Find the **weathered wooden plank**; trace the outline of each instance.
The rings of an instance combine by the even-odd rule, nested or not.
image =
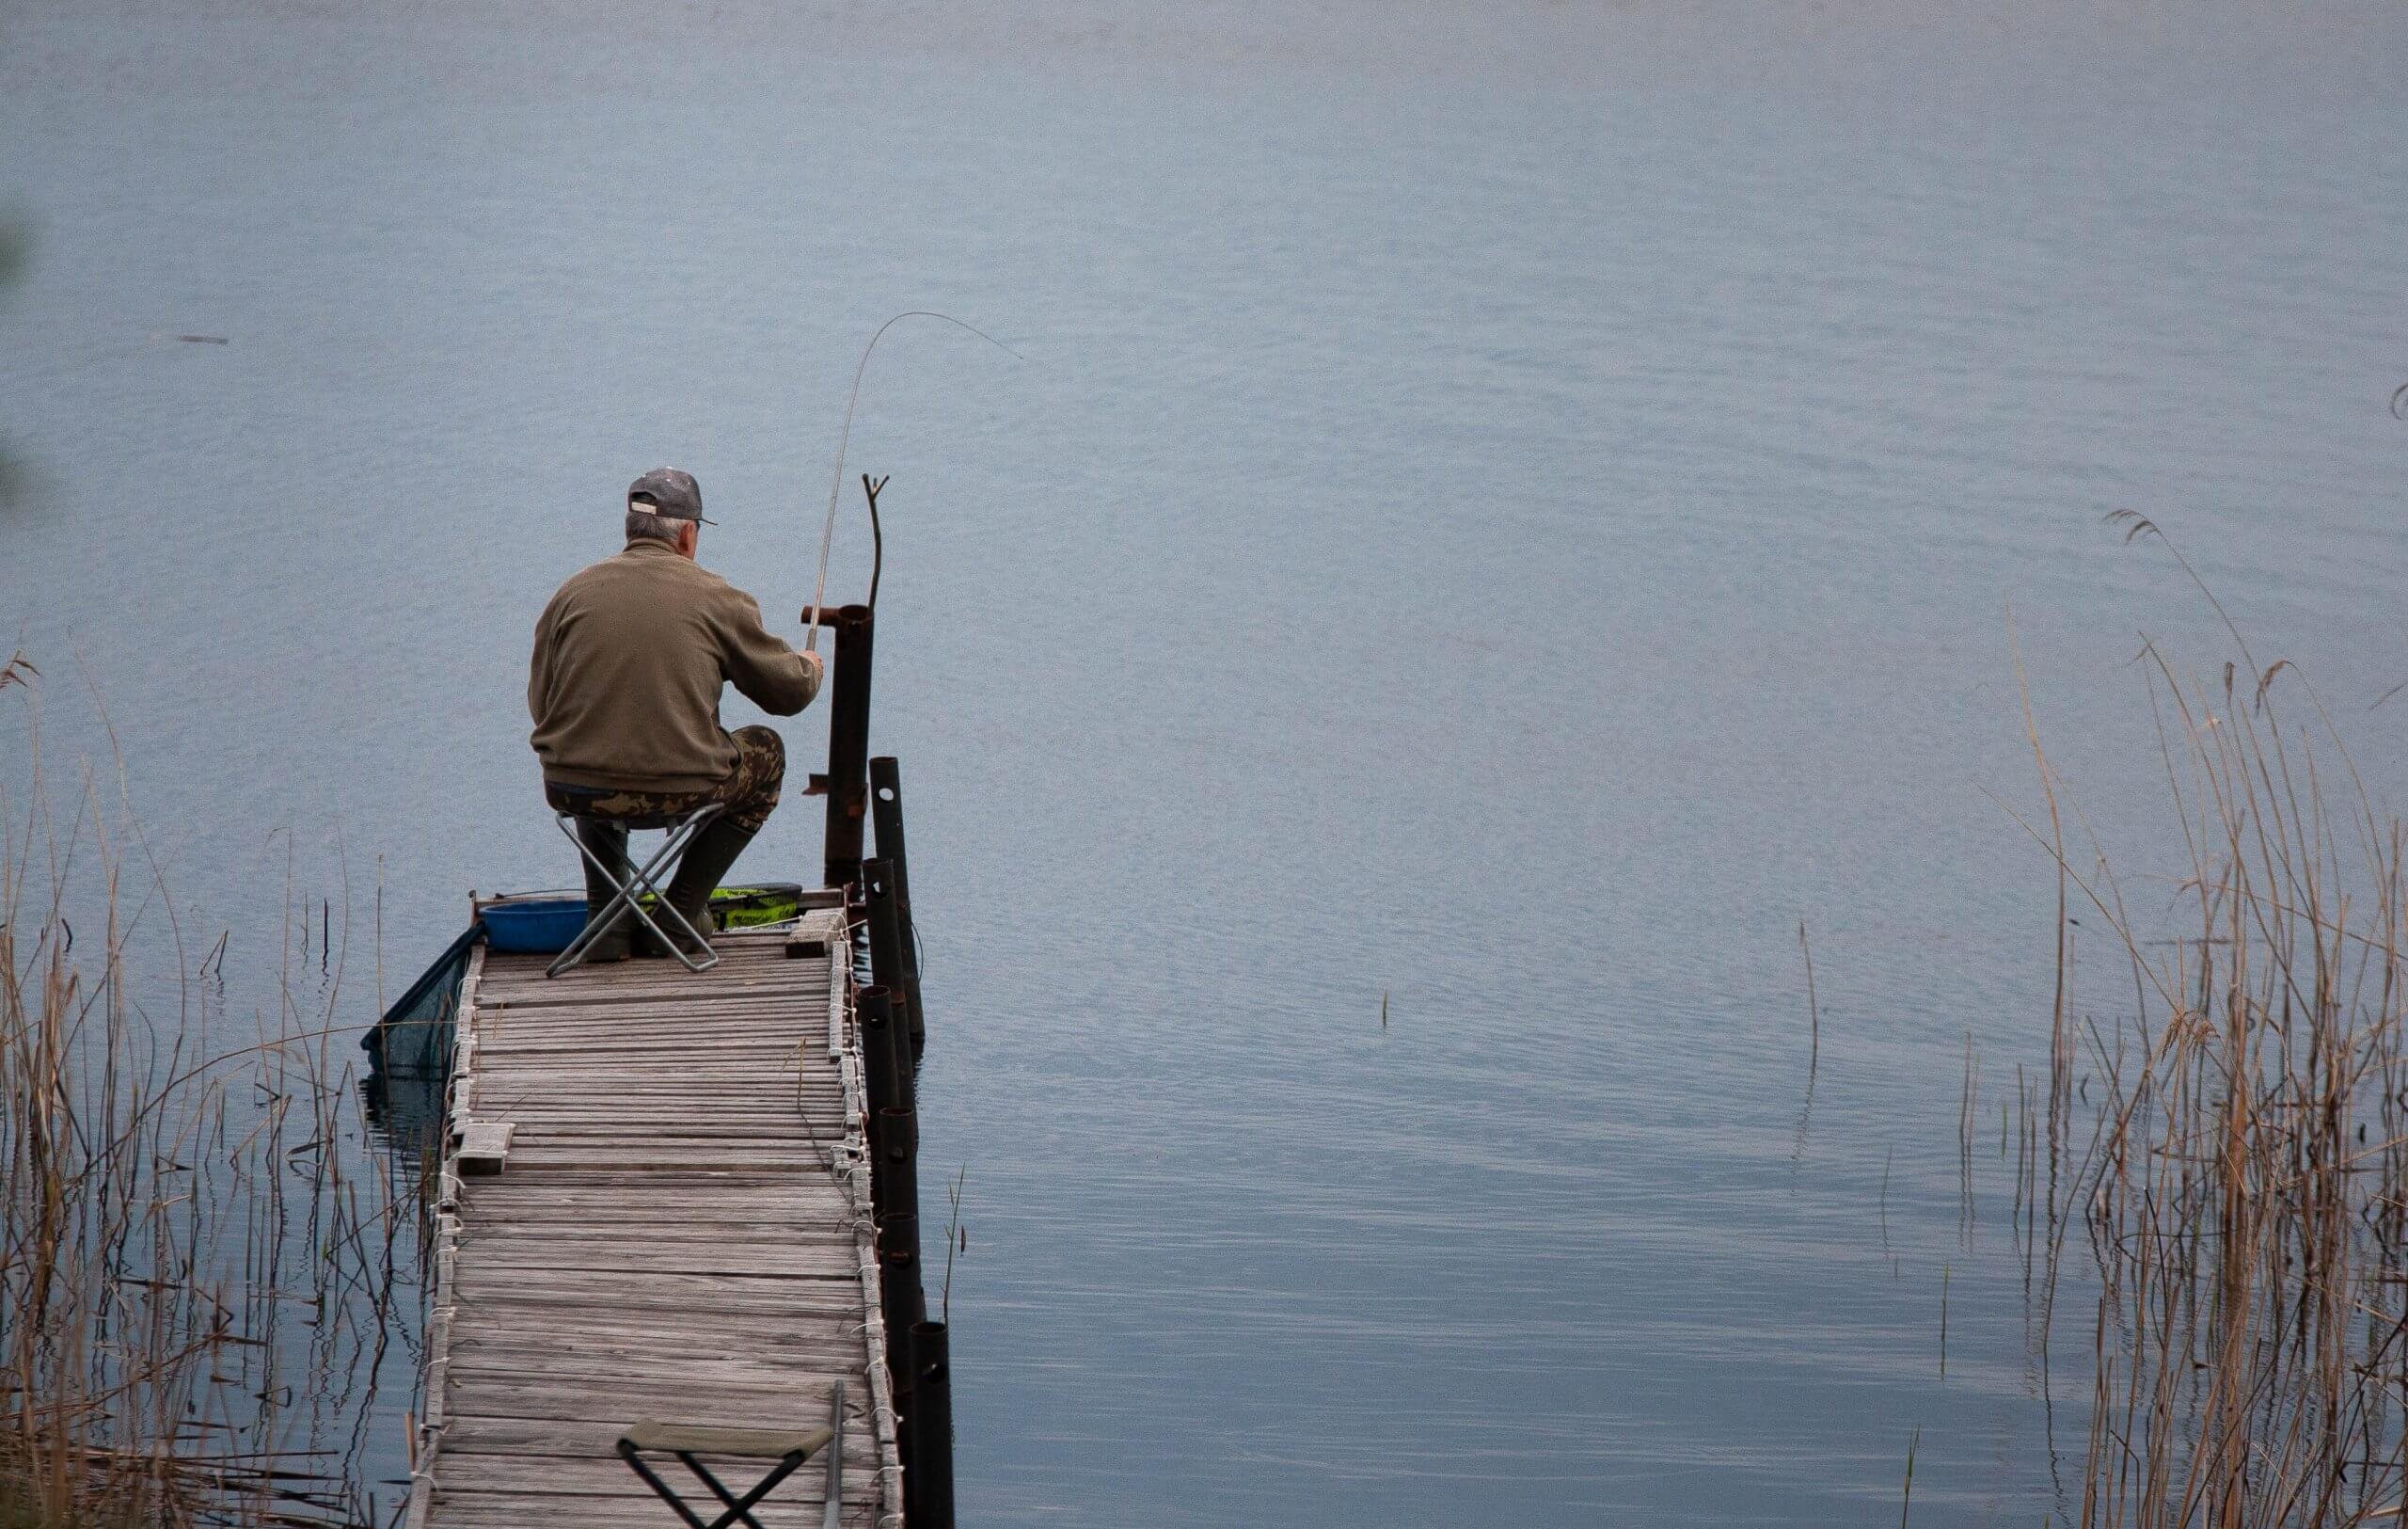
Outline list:
[[[803,1045],[825,1059],[826,1033],[800,1034],[789,1030],[797,1011],[816,1006],[812,995],[780,995],[772,999],[732,998],[691,1005],[647,1003],[605,1008],[556,1007],[519,1009],[497,1006],[486,1009],[488,1032],[498,1039],[568,1034],[596,1038],[658,1039],[716,1031],[743,1035],[775,1035]]]
[[[731,1177],[724,1175],[698,1175],[685,1183],[683,1198],[673,1206],[630,1200],[616,1184],[579,1185],[561,1173],[463,1186],[464,1202],[473,1204],[479,1214],[504,1216],[554,1209],[592,1213],[598,1221],[668,1214],[689,1207],[737,1207],[764,1217],[820,1211],[848,1202],[840,1187],[829,1182],[798,1181],[792,1176]]]
[[[587,985],[567,982],[488,983],[483,1000],[489,1011],[497,1014],[561,1007],[580,1007],[624,1013],[637,1006],[705,1005],[723,1001],[768,999],[805,1003],[814,985],[808,966],[794,970],[781,969],[755,976],[733,975],[721,978],[691,978],[643,984]]]
[[[628,1474],[628,1481],[644,1498],[607,1495],[587,1499],[522,1492],[464,1492],[455,1496],[438,1494],[438,1522],[470,1529],[676,1529],[673,1515]],[[823,1484],[806,1484],[820,1473],[807,1468],[795,1473],[762,1508],[762,1521],[775,1529],[818,1522]],[[840,1521],[849,1529],[862,1529],[875,1521],[876,1508],[870,1501],[855,1501],[848,1479]],[[690,1485],[703,1503],[715,1506],[697,1482]]]
[[[653,1023],[657,1017],[707,1011],[735,1012],[758,1011],[772,1018],[791,1008],[809,1008],[813,998],[809,984],[776,981],[736,981],[718,992],[705,993],[687,988],[621,989],[581,993],[542,988],[506,989],[487,995],[483,1004],[489,1017],[505,1025],[529,1022],[547,1017],[628,1026]]]
[[[666,1220],[643,1229],[629,1221],[614,1226],[592,1226],[562,1218],[475,1221],[463,1235],[463,1245],[472,1244],[482,1250],[524,1247],[562,1249],[579,1244],[622,1247],[639,1242],[698,1250],[729,1242],[716,1224]],[[852,1239],[842,1224],[797,1218],[760,1223],[732,1223],[756,1233],[740,1239],[745,1246],[763,1250],[849,1247]]]
[[[696,1065],[721,1070],[764,1058],[784,1066],[803,1049],[809,1065],[800,1075],[805,1080],[834,1072],[825,1052],[803,1042],[755,1027],[729,1025],[652,1036],[634,1036],[590,1033],[565,1027],[539,1031],[532,1028],[489,1032],[483,1043],[491,1051],[490,1063],[506,1070],[530,1068],[547,1060],[587,1074],[628,1075],[628,1061],[668,1054],[690,1058]],[[673,1075],[657,1081],[675,1082]],[[641,1073],[628,1081],[644,1081]]]
[[[513,1138],[513,1171],[522,1162],[564,1175],[599,1171],[639,1174],[650,1171],[652,1177],[629,1179],[629,1190],[653,1198],[674,1192],[680,1184],[692,1195],[706,1197],[719,1187],[747,1187],[773,1195],[781,1192],[777,1184],[738,1185],[739,1176],[766,1180],[807,1171],[827,1177],[830,1147],[846,1139],[842,1126],[832,1124],[816,1133],[799,1125],[752,1138],[725,1134],[660,1135],[631,1141],[607,1133],[525,1126]],[[565,1187],[570,1180],[547,1176],[532,1181],[539,1187]]]
[[[675,1204],[632,1204],[626,1202],[563,1202],[553,1196],[508,1201],[478,1200],[475,1218],[480,1227],[565,1223],[627,1234],[643,1234],[646,1229],[689,1227],[768,1235],[795,1226],[824,1225],[845,1214],[848,1203],[833,1192],[823,1195],[685,1195]]]
[[[671,1178],[702,1168],[718,1168],[730,1171],[795,1173],[826,1171],[825,1156],[798,1144],[795,1150],[775,1155],[737,1143],[717,1151],[701,1148],[681,1154],[657,1145],[618,1154],[565,1149],[522,1148],[517,1156],[531,1168],[555,1168],[562,1171],[604,1169],[631,1175],[630,1192],[649,1196],[658,1191],[637,1183],[645,1175]]]
[[[695,1394],[751,1388],[771,1414],[780,1410],[780,1398],[790,1400],[807,1381],[845,1362],[848,1351],[826,1348],[750,1359],[725,1357],[683,1359],[673,1349],[624,1357],[560,1352],[544,1361],[534,1346],[499,1352],[473,1343],[455,1348],[452,1358],[453,1405],[461,1405],[464,1394],[480,1391],[483,1381],[532,1390],[526,1356],[536,1352],[544,1385],[570,1387],[584,1417],[618,1416],[633,1406],[639,1415],[689,1416]],[[607,1408],[599,1404],[605,1396],[613,1400]]]
[[[688,1156],[749,1147],[757,1153],[800,1154],[824,1168],[826,1133],[815,1134],[803,1122],[789,1118],[770,1126],[752,1127],[663,1122],[646,1129],[642,1140],[630,1142],[622,1133],[604,1130],[589,1123],[531,1122],[520,1124],[508,1143],[521,1152],[579,1153],[597,1160],[623,1158],[648,1159],[664,1154]]]
[[[587,1461],[607,1462],[614,1472],[626,1470],[616,1455],[616,1443],[632,1419],[554,1420],[463,1416],[453,1418],[446,1436],[446,1451],[489,1457],[493,1464],[533,1458],[547,1462]],[[848,1408],[847,1432],[860,1435],[858,1441],[848,1437],[843,1451],[848,1468],[875,1459],[878,1445],[869,1432],[870,1417]],[[469,1477],[454,1477],[452,1487],[466,1485]]]
[[[828,1091],[842,1084],[841,1073],[816,1062],[798,1075],[791,1057],[737,1053],[724,1059],[691,1059],[673,1076],[645,1076],[642,1069],[661,1064],[646,1061],[605,1065],[574,1057],[556,1063],[535,1058],[502,1056],[483,1075],[493,1089],[530,1102],[548,1098],[566,1107],[590,1103],[607,1091],[625,1089],[620,1104],[634,1111],[672,1109],[680,1101],[706,1109],[713,1101],[750,1100],[765,1105],[808,1099],[816,1111],[836,1108],[836,1096]],[[776,1080],[765,1085],[764,1074]]]
[[[514,1492],[464,1492],[455,1497],[438,1496],[437,1521],[464,1529],[673,1529],[677,1521],[662,1503],[646,1491],[643,1497],[598,1496],[589,1500]],[[818,1522],[820,1485],[801,1486],[805,1478],[820,1474],[807,1468],[796,1473],[764,1507],[761,1521],[774,1529]],[[848,1482],[840,1521],[848,1529],[863,1529],[876,1521],[877,1509],[868,1502],[854,1503]],[[692,1489],[707,1505],[711,1501],[697,1482]],[[643,1490],[629,1474],[629,1484]]]
[[[505,1356],[526,1353],[613,1361],[652,1362],[666,1359],[699,1371],[722,1363],[740,1364],[768,1360],[788,1372],[798,1366],[831,1375],[860,1369],[861,1355],[856,1324],[836,1314],[772,1319],[759,1316],[708,1323],[699,1330],[688,1323],[665,1344],[660,1323],[631,1315],[609,1330],[561,1312],[550,1326],[521,1312],[511,1319],[470,1328],[458,1338],[458,1352]],[[836,1357],[823,1362],[820,1356],[832,1350]]]
[[[691,973],[672,961],[639,958],[634,964],[584,964],[551,980],[544,976],[550,957],[513,952],[497,954],[488,968],[495,982],[531,982],[562,988],[672,981],[726,981],[733,972],[749,967],[775,971],[812,964],[811,958],[785,959],[784,942],[738,934],[713,943],[721,958],[718,967],[708,974]]]
[[[625,1086],[624,1105],[632,1110],[668,1111],[681,1101],[705,1111],[715,1102],[750,1098],[761,1103],[807,1101],[816,1111],[833,1110],[837,1101],[830,1090],[833,1070],[818,1068],[797,1076],[792,1059],[769,1054],[735,1053],[722,1059],[695,1058],[684,1063],[644,1061],[610,1068],[574,1058],[554,1064],[540,1058],[498,1057],[483,1076],[498,1094],[526,1102],[549,1096],[566,1106]],[[673,1065],[682,1069],[674,1078],[643,1079],[640,1068]],[[764,1084],[764,1074],[776,1078],[775,1085]]]
[[[689,1197],[704,1189],[761,1189],[773,1195],[793,1175],[783,1167],[768,1171],[750,1171],[747,1167],[717,1173],[710,1166],[693,1166],[657,1182],[681,1182],[689,1190]],[[555,1168],[545,1174],[545,1187],[560,1189],[617,1189],[627,1199],[638,1199],[635,1187],[624,1175],[598,1168]],[[463,1194],[472,1194],[494,1179],[463,1184]]]
[[[735,1085],[741,1088],[735,1097],[783,1101],[841,1082],[841,1074],[816,1059],[798,1075],[788,1056],[738,1054],[727,1059],[696,1059],[673,1075],[649,1075],[624,1060],[612,1065],[575,1057],[556,1063],[534,1058],[505,1056],[494,1059],[488,1076],[498,1088],[513,1089],[531,1098],[551,1097],[565,1106],[592,1102],[603,1090],[625,1089],[625,1103],[640,1108],[643,1100],[726,1100]],[[777,1079],[775,1088],[764,1086],[764,1072]],[[833,1103],[832,1097],[821,1092],[822,1105]]]
[[[755,961],[772,964],[784,961],[784,950],[792,931],[769,932],[729,931],[713,942],[723,964]],[[695,976],[665,959],[647,961],[640,958],[636,963],[579,966],[557,980],[624,980],[631,974],[657,971]],[[553,957],[543,952],[492,952],[493,968],[502,975],[541,977]],[[816,927],[834,927],[824,923]]]
[[[841,1253],[832,1248],[822,1252],[746,1248],[690,1252],[684,1249],[651,1250],[630,1246],[578,1250],[526,1250],[505,1247],[479,1247],[473,1255],[488,1268],[515,1270],[525,1277],[535,1277],[553,1269],[576,1269],[590,1272],[642,1273],[670,1271],[735,1274],[789,1274],[799,1277],[840,1279],[848,1272]]]
[[[490,1064],[503,1069],[534,1065],[549,1059],[572,1062],[587,1072],[600,1072],[613,1066],[639,1066],[676,1058],[679,1064],[722,1069],[765,1063],[776,1066],[792,1065],[801,1043],[775,1036],[689,1037],[677,1035],[546,1038],[515,1035],[506,1031],[489,1032],[482,1043]]]
[[[603,1330],[562,1311],[551,1313],[555,1326],[546,1326],[535,1313],[515,1312],[489,1326],[482,1325],[461,1333],[457,1358],[474,1354],[506,1358],[524,1353],[558,1355],[563,1362],[684,1368],[698,1375],[728,1373],[750,1366],[768,1366],[791,1378],[799,1374],[839,1375],[861,1369],[862,1354],[853,1324],[832,1313],[812,1319],[791,1317],[779,1326],[760,1314],[700,1331],[681,1323],[683,1330],[664,1336],[660,1324],[628,1316],[618,1329]]]
[[[769,1266],[758,1271],[712,1270],[761,1278],[818,1277],[820,1264],[839,1258],[848,1240],[800,1222],[760,1229],[743,1222],[673,1222],[645,1233],[632,1229],[617,1236],[606,1232],[572,1233],[564,1221],[524,1222],[477,1223],[459,1244],[475,1250],[479,1261],[517,1264],[533,1259],[555,1259],[562,1269],[620,1262],[597,1256],[626,1247],[638,1235],[660,1245],[662,1263],[643,1266],[657,1274],[700,1277],[705,1264],[719,1262],[712,1250],[726,1247],[771,1260]],[[673,1263],[675,1257],[689,1260],[685,1266]]]
[[[606,1501],[624,1497],[628,1487],[642,1489],[615,1450],[609,1456],[560,1455],[512,1456],[488,1452],[464,1452],[458,1470],[452,1471],[439,1491],[447,1502],[495,1493],[552,1498],[555,1510],[567,1511],[573,1499],[598,1498]],[[825,1469],[800,1472],[780,1486],[760,1511],[769,1525],[796,1524],[795,1507],[824,1502]],[[869,1503],[876,1489],[867,1468],[874,1462],[874,1451],[858,1457],[848,1450],[845,1503]],[[726,1482],[741,1490],[767,1470],[770,1462],[761,1460],[749,1466],[722,1456],[712,1458]],[[656,1500],[654,1529],[674,1529],[675,1521]],[[651,1463],[664,1465],[681,1487],[691,1481],[673,1459]],[[699,1483],[691,1483],[698,1496],[704,1492]],[[866,1478],[857,1488],[854,1476]]]
[[[840,1139],[845,1121],[833,1112],[816,1116],[795,1109],[748,1109],[725,1111],[699,1111],[691,1107],[655,1114],[635,1112],[613,1117],[600,1112],[550,1110],[523,1107],[511,1110],[520,1139],[540,1131],[566,1137],[606,1135],[624,1137],[640,1133],[693,1135],[755,1127],[762,1130],[829,1140],[832,1132]]]
[[[512,1489],[569,1493],[615,1490],[628,1473],[615,1447],[631,1425],[653,1420],[632,1419],[612,1423],[540,1420],[460,1420],[509,1430],[505,1443],[474,1426],[462,1427],[446,1440],[464,1457],[474,1457],[473,1463],[450,1474],[447,1490]],[[848,1409],[848,1430],[863,1434],[859,1443],[848,1440],[842,1450],[847,1469],[847,1501],[867,1500],[874,1487],[866,1482],[857,1488],[851,1477],[866,1474],[877,1461],[876,1439],[867,1432],[873,1419],[852,1416]],[[519,1442],[522,1429],[576,1430],[557,1445]]]
[[[617,1382],[601,1378],[581,1385],[486,1372],[452,1379],[447,1404],[447,1417],[468,1408],[482,1413],[568,1422],[578,1421],[624,1424],[673,1409],[685,1420],[738,1425],[789,1411],[800,1383],[798,1377],[767,1381],[744,1377],[715,1384],[697,1383],[690,1378],[666,1393],[658,1380]]]
[[[845,1289],[843,1280],[796,1274],[782,1276],[649,1271],[598,1271],[557,1267],[541,1284],[531,1284],[513,1271],[490,1269],[472,1260],[460,1267],[453,1284],[465,1310],[477,1314],[500,1309],[562,1307],[586,1314],[589,1321],[614,1301],[630,1301],[651,1306],[675,1306],[705,1325],[737,1315],[807,1315],[834,1311],[858,1318],[862,1312],[858,1293]]]
[[[774,1094],[737,1071],[722,1078],[693,1078],[677,1088],[628,1089],[615,1112],[581,1100],[550,1099],[534,1086],[534,1077],[488,1076],[484,1085],[495,1110],[517,1121],[547,1117],[561,1120],[618,1120],[631,1135],[657,1122],[713,1117],[724,1113],[748,1118],[762,1116],[841,1125],[849,1116],[836,1090],[840,1083],[814,1079],[799,1084],[787,1079]],[[548,1077],[548,1088],[579,1087],[587,1075],[572,1073]],[[596,1089],[610,1087],[607,1077],[593,1080]]]
[[[721,1001],[746,1003],[772,1000],[807,1005],[814,989],[824,984],[824,974],[805,965],[765,969],[754,974],[658,980],[648,983],[591,986],[562,982],[488,983],[483,998],[489,1012],[499,1015],[520,1015],[564,1009],[616,1014],[625,1023],[639,1008],[703,1008]]]

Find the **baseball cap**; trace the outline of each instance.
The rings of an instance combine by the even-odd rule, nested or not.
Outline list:
[[[627,488],[627,508],[631,511],[646,511],[670,518],[690,519],[705,524],[717,524],[703,515],[699,486],[692,475],[673,468],[657,468],[640,475]]]

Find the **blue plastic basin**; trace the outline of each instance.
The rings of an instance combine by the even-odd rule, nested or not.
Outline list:
[[[566,948],[585,925],[588,905],[582,897],[574,898],[516,900],[486,905],[482,914],[490,949],[506,952],[556,953]]]

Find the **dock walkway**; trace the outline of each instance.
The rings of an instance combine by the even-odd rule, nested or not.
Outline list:
[[[900,1524],[902,1503],[861,1133],[863,1084],[852,1021],[848,943],[839,913],[813,912],[800,930],[720,935],[721,964],[700,975],[657,960],[582,967],[547,980],[544,957],[475,951],[461,989],[450,1093],[451,1146],[436,1193],[436,1289],[427,1334],[426,1410],[418,1431],[408,1529],[659,1529],[677,1521],[614,1453],[620,1435],[637,1421],[805,1429],[827,1425],[839,1378],[846,1396],[839,1522],[861,1529]],[[755,1510],[768,1529],[822,1526],[827,1469],[816,1457]],[[665,1460],[667,1479],[707,1502],[701,1485]]]

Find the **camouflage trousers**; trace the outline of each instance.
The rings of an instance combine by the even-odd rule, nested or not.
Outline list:
[[[584,788],[546,781],[547,799],[555,810],[579,817],[611,820],[683,817],[714,801],[727,807],[720,820],[757,834],[779,802],[785,762],[782,738],[769,727],[754,725],[737,728],[729,735],[739,748],[739,757],[728,776],[710,791],[676,792]]]

